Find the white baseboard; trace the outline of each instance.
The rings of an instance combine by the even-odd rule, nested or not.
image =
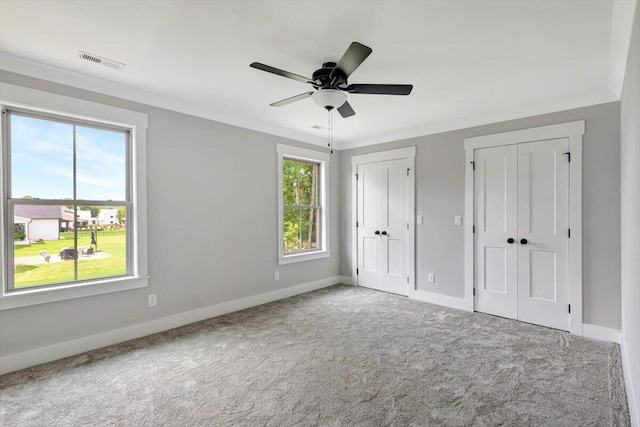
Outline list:
[[[349,276],[339,276],[341,280],[341,282],[339,283],[346,285],[351,285],[351,286],[355,285],[353,278]]]
[[[629,356],[627,354],[627,346],[625,338],[624,329],[620,335],[620,346],[621,352],[623,373],[628,404],[631,422],[631,427],[640,427],[640,395],[637,393],[639,384],[634,384],[631,376]]]
[[[260,305],[341,283],[345,283],[343,276],[334,276],[328,278],[268,292],[173,315],[151,321],[72,340],[1,357],[0,358],[0,375],[6,373],[71,356],[103,347],[160,332],[203,320]]]
[[[600,326],[588,324],[583,324],[583,337],[620,344],[620,331],[618,330]]]
[[[415,290],[415,299],[421,301],[435,304],[448,307],[462,310],[466,310],[465,305],[465,299],[461,298],[444,295],[420,290]]]

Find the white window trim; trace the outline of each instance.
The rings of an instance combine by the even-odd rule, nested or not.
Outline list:
[[[329,199],[328,195],[329,183],[329,170],[330,154],[283,144],[277,144],[278,192],[278,264],[281,265],[312,260],[330,257],[329,242]],[[321,245],[321,250],[310,252],[304,252],[285,255],[284,251],[283,234],[283,215],[284,211],[283,202],[283,187],[282,174],[283,160],[285,157],[295,159],[320,163],[320,202],[321,207],[320,211]]]
[[[133,276],[112,278],[102,278],[91,281],[69,284],[53,287],[7,291],[6,274],[0,276],[0,310],[9,309],[134,289],[148,286],[147,228],[146,183],[146,133],[148,125],[148,118],[146,114],[14,85],[4,83],[0,83],[0,107],[27,109],[37,112],[65,116],[72,119],[87,120],[108,125],[127,127],[131,129],[132,156],[131,199],[133,218],[127,221],[127,226],[133,232],[132,247],[133,253],[131,271]],[[3,184],[0,188],[0,241],[5,242],[7,207],[5,189]],[[2,244],[0,250],[0,263],[4,272],[9,255],[7,245]],[[0,161],[0,176],[4,176],[4,164]],[[4,145],[0,144],[0,155]]]

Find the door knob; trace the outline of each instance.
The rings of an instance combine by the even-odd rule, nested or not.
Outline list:
[[[381,234],[383,235],[387,235],[387,231],[382,231]]]
[[[523,238],[523,239],[520,240],[520,243],[524,245],[526,245],[528,242],[528,240]]]
[[[379,229],[378,231],[377,229],[374,233],[375,235],[379,235],[380,233]]]
[[[508,238],[507,241],[507,243],[512,244],[516,241],[512,238]]]

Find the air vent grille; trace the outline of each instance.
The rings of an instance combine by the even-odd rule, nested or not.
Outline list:
[[[110,68],[117,70],[122,70],[127,64],[122,63],[102,57],[86,52],[82,51],[78,51],[78,58],[97,64],[103,65]]]

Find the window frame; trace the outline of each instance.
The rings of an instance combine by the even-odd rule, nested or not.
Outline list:
[[[0,278],[0,310],[8,309],[133,289],[148,286],[146,207],[146,131],[148,124],[147,114],[136,112],[78,99],[4,83],[0,83],[2,119],[0,125],[2,163],[0,161],[0,175],[3,179],[0,188],[0,240],[7,243],[0,246],[0,263],[4,271]],[[8,240],[9,223],[14,214],[9,212],[19,201],[7,199],[10,193],[10,155],[10,150],[7,131],[7,111],[15,111],[17,114],[93,127],[127,131],[129,135],[127,167],[127,248],[127,274],[15,289],[9,289],[10,277],[13,273],[13,239]],[[32,204],[46,204],[47,200],[37,200]],[[123,203],[106,201],[104,206]],[[60,204],[61,200],[51,200],[52,204]]]
[[[277,168],[278,184],[277,188],[278,194],[278,264],[281,265],[318,259],[329,257],[331,252],[329,248],[329,199],[328,195],[329,185],[329,172],[330,154],[284,144],[277,144]],[[318,242],[320,249],[305,250],[292,253],[285,253],[283,237],[284,227],[283,221],[284,217],[283,188],[283,159],[287,159],[318,164],[318,214],[319,218],[318,222],[319,226]],[[307,207],[316,207],[311,205]]]

